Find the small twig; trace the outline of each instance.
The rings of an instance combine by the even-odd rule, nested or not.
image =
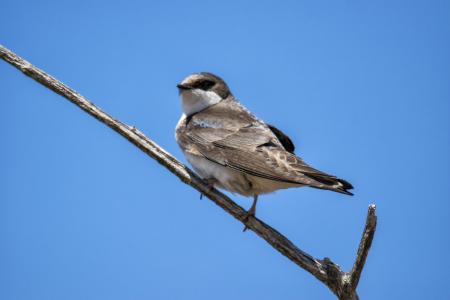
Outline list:
[[[356,289],[372,241],[376,226],[375,205],[370,205],[365,230],[358,251],[356,262],[350,274],[341,271],[338,266],[328,259],[319,260],[301,250],[280,233],[260,220],[252,217],[247,222],[245,218],[246,214],[245,210],[221,192],[211,187],[211,185],[201,179],[197,175],[141,132],[137,128],[126,125],[103,111],[85,98],[58,80],[32,65],[4,47],[0,45],[0,58],[17,68],[25,74],[48,88],[64,97],[98,120],[110,127],[177,176],[180,180],[196,189],[238,220],[242,222],[259,236],[268,242],[271,246],[293,262],[310,273],[330,288],[333,293],[340,299],[357,299]]]
[[[357,257],[354,264],[351,272],[350,281],[350,285],[355,288],[358,285],[361,274],[372,243],[376,228],[377,222],[377,217],[375,213],[376,207],[373,203],[368,207],[368,212],[365,227],[359,246],[357,253]]]

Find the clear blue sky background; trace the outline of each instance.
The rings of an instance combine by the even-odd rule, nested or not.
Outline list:
[[[450,6],[448,1],[347,1],[113,1],[2,1],[0,13],[0,42],[72,87],[117,118],[136,127],[185,162],[174,138],[174,129],[181,111],[175,84],[192,72],[211,71],[225,78],[235,95],[257,116],[280,127],[296,141],[299,155],[316,167],[349,180],[356,186],[354,197],[310,189],[292,189],[265,196],[259,204],[259,217],[285,234],[302,249],[321,259],[327,255],[348,271],[353,262],[369,203],[377,204],[380,225],[358,289],[362,299],[449,299],[450,205],[450,118]],[[242,225],[207,200],[199,200],[199,194],[135,148],[130,143],[59,96],[37,84],[4,62],[0,62],[0,124],[2,131],[0,157],[0,299],[335,299],[326,287],[268,246],[252,232],[242,233]],[[243,207],[250,207],[250,199],[234,196]]]

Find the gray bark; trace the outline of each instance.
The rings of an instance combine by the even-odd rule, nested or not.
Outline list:
[[[377,219],[374,204],[369,206],[366,222],[353,267],[350,272],[345,272],[328,258],[318,259],[301,250],[283,235],[259,219],[251,217],[246,222],[245,217],[246,211],[223,193],[211,187],[188,168],[137,129],[123,123],[106,113],[75,91],[58,80],[32,65],[0,44],[0,58],[41,84],[65,98],[124,137],[179,178],[183,182],[193,187],[212,201],[263,239],[275,249],[294,263],[311,274],[323,283],[341,300],[359,299],[356,290],[376,229]]]

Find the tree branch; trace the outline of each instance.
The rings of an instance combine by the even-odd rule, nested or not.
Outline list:
[[[359,246],[357,253],[357,257],[354,264],[351,272],[350,281],[350,285],[355,289],[359,282],[360,277],[369,251],[372,243],[376,228],[377,222],[377,217],[375,213],[376,207],[374,204],[371,204],[368,209],[368,213],[367,217],[364,231]]]
[[[4,47],[0,45],[0,58],[7,62],[31,78],[70,101],[77,106],[124,137],[179,178],[183,182],[191,186],[207,197],[239,221],[243,223],[283,255],[321,281],[340,299],[358,299],[356,288],[372,242],[376,227],[375,205],[370,205],[365,228],[359,247],[355,263],[350,273],[342,272],[339,267],[327,258],[320,260],[301,250],[276,230],[257,218],[251,218],[245,223],[245,210],[220,191],[213,189],[192,171],[138,130],[123,123],[106,113],[82,96],[58,80],[39,69]]]
[[[360,242],[357,252],[357,256],[354,264],[352,268],[351,272],[344,274],[342,278],[342,286],[343,288],[340,295],[340,299],[359,299],[357,295],[356,290],[369,251],[372,243],[376,228],[377,223],[376,208],[375,204],[370,204],[368,210],[365,227]]]

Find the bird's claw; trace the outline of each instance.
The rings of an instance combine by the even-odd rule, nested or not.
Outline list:
[[[204,179],[204,180],[208,186],[210,192],[211,191],[214,189],[214,185],[216,182],[216,180],[212,178],[208,179]],[[203,198],[204,194],[202,193],[200,193],[200,201]]]
[[[249,228],[246,223],[250,220],[250,217],[255,217],[255,211],[249,210],[245,215],[243,219],[243,223],[245,224],[243,231],[244,232],[248,230],[246,229],[250,229]]]

